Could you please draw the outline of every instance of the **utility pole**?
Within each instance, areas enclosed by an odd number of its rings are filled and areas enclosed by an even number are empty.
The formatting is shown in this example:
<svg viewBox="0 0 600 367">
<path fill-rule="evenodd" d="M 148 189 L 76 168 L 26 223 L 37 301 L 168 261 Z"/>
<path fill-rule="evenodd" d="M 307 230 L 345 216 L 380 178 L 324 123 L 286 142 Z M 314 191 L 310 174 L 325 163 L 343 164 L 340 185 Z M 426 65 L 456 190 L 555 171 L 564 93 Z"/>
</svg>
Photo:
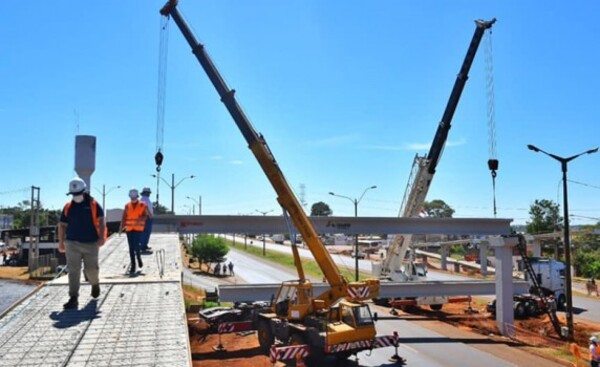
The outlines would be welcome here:
<svg viewBox="0 0 600 367">
<path fill-rule="evenodd" d="M 565 263 L 566 301 L 566 316 L 568 333 L 567 340 L 574 341 L 574 335 L 573 312 L 572 293 L 571 260 L 571 250 L 570 235 L 569 220 L 568 201 L 567 178 L 567 163 L 584 154 L 592 154 L 598 152 L 599 148 L 591 149 L 581 153 L 565 158 L 547 152 L 533 145 L 527 145 L 528 149 L 536 152 L 540 152 L 556 160 L 561 163 L 562 179 L 563 184 L 564 234 L 564 247 Z"/>
<path fill-rule="evenodd" d="M 39 218 L 40 200 L 39 202 L 40 194 L 40 187 L 31 186 L 31 213 L 30 218 L 29 239 L 29 243 L 28 266 L 30 274 L 38 268 L 39 256 L 39 250 L 38 246 L 39 242 Z"/>
</svg>

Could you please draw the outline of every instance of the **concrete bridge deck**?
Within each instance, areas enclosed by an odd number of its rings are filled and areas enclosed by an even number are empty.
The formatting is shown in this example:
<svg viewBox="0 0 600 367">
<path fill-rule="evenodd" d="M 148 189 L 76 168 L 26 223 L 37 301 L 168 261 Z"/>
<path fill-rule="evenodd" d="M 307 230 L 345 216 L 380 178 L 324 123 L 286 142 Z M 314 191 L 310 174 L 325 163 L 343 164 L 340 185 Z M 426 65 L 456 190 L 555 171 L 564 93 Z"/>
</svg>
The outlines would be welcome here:
<svg viewBox="0 0 600 367">
<path fill-rule="evenodd" d="M 129 260 L 126 236 L 112 236 L 100 250 L 101 295 L 97 300 L 90 297 L 90 285 L 83 282 L 80 293 L 78 310 L 63 310 L 62 305 L 68 298 L 67 276 L 63 276 L 48 284 L 5 315 L 0 321 L 0 366 L 191 366 L 191 358 L 181 285 L 181 261 L 177 234 L 153 234 L 150 245 L 155 253 L 143 256 L 144 266 L 141 273 L 131 278 L 127 273 Z M 164 250 L 164 261 L 158 261 L 163 252 L 158 250 Z"/>
</svg>

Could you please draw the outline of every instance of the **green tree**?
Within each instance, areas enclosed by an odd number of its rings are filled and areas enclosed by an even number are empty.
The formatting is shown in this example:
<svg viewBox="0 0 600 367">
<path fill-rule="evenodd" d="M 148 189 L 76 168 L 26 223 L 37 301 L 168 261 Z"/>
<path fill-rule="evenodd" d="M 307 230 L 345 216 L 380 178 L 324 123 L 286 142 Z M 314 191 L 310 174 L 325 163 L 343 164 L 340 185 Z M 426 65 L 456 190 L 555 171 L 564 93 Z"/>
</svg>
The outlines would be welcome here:
<svg viewBox="0 0 600 367">
<path fill-rule="evenodd" d="M 154 214 L 164 214 L 169 213 L 169 209 L 166 207 L 158 203 L 154 202 L 153 205 Z"/>
<path fill-rule="evenodd" d="M 562 217 L 559 214 L 559 205 L 550 200 L 545 199 L 537 200 L 530 206 L 529 214 L 532 221 L 527 222 L 527 232 L 531 234 L 548 233 L 561 230 Z"/>
<path fill-rule="evenodd" d="M 444 218 L 451 218 L 456 210 L 453 209 L 446 203 L 443 200 L 437 199 L 430 201 L 426 201 L 423 205 L 423 209 L 427 215 L 431 217 Z"/>
<path fill-rule="evenodd" d="M 332 210 L 330 209 L 329 205 L 321 201 L 313 204 L 311 208 L 311 216 L 329 216 L 333 214 Z"/>
<path fill-rule="evenodd" d="M 580 233 L 573 233 L 572 240 L 572 244 L 574 248 L 573 256 L 574 256 L 573 266 L 575 267 L 575 271 L 578 276 L 589 278 L 591 277 L 600 278 L 600 239 L 598 235 L 594 234 L 594 231 L 600 227 L 597 225 L 595 226 L 585 226 L 580 229 Z"/>
<path fill-rule="evenodd" d="M 229 249 L 226 244 L 224 239 L 204 234 L 196 237 L 191 248 L 191 253 L 193 257 L 197 258 L 200 264 L 204 263 L 210 265 L 213 263 L 223 262 L 226 254 L 228 253 Z"/>
</svg>

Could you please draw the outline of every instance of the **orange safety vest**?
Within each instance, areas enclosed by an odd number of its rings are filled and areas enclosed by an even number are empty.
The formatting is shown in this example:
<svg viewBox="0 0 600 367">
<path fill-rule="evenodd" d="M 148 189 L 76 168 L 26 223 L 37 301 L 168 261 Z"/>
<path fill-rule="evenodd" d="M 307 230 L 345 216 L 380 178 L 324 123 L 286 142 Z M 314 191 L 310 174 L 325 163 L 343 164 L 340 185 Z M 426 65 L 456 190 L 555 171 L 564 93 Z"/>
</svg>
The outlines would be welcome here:
<svg viewBox="0 0 600 367">
<path fill-rule="evenodd" d="M 125 207 L 125 226 L 127 232 L 134 231 L 138 231 L 142 232 L 145 226 L 146 218 L 145 212 L 147 207 L 145 203 L 139 200 L 135 205 L 131 202 L 127 203 Z"/>
<path fill-rule="evenodd" d="M 93 222 L 97 233 L 100 239 L 107 239 L 107 229 L 105 225 L 104 232 L 105 233 L 101 233 L 101 224 L 97 214 L 97 206 L 96 202 L 94 198 L 90 196 L 90 204 Z M 64 210 L 65 216 L 67 216 L 68 218 L 70 208 L 72 204 L 72 201 L 70 201 L 65 205 Z"/>
<path fill-rule="evenodd" d="M 590 361 L 593 361 L 600 362 L 600 355 L 598 351 L 598 345 L 590 345 L 589 352 L 590 350 Z"/>
</svg>

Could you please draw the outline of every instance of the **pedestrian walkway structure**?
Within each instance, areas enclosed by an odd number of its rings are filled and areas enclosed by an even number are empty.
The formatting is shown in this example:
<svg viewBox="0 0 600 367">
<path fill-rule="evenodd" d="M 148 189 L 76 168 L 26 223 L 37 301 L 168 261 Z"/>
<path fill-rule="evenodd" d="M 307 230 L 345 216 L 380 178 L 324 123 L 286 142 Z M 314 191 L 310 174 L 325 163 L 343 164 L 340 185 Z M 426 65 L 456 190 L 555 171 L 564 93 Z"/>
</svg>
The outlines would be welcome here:
<svg viewBox="0 0 600 367">
<path fill-rule="evenodd" d="M 0 366 L 183 366 L 191 366 L 191 357 L 181 284 L 181 258 L 177 234 L 155 234 L 151 238 L 152 254 L 143 255 L 144 266 L 138 274 L 132 277 L 128 275 L 129 257 L 126 237 L 113 235 L 101 249 L 100 256 L 101 296 L 96 299 L 91 298 L 89 284 L 83 283 L 80 292 L 78 310 L 63 310 L 62 305 L 68 298 L 68 282 L 66 276 L 60 277 L 44 287 L 4 315 L 0 322 Z"/>
</svg>

